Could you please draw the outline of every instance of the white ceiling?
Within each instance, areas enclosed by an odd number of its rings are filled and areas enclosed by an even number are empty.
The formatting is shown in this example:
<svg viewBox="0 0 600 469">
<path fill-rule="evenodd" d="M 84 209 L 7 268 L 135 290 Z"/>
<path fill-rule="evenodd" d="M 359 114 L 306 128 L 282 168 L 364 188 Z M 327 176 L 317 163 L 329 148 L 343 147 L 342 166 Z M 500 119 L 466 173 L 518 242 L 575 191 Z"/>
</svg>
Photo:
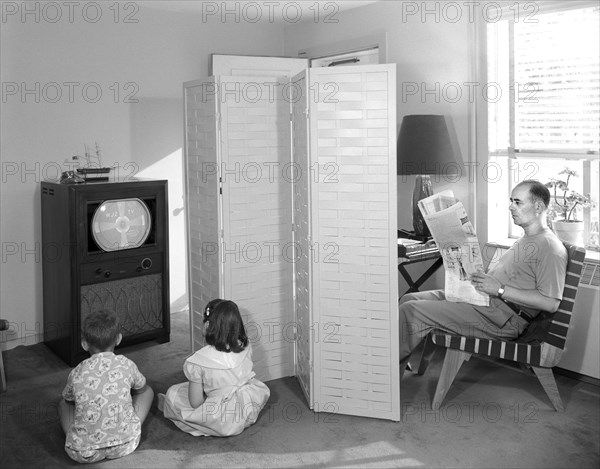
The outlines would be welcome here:
<svg viewBox="0 0 600 469">
<path fill-rule="evenodd" d="M 385 0 L 323 0 L 297 1 L 293 2 L 285 0 L 277 2 L 270 2 L 271 7 L 265 6 L 261 8 L 261 13 L 264 18 L 268 18 L 269 12 L 272 12 L 272 23 L 283 22 L 285 19 L 282 10 L 287 4 L 295 3 L 300 5 L 303 9 L 302 18 L 312 18 L 315 13 L 315 3 L 320 4 L 320 8 L 319 13 L 324 16 L 329 15 L 334 19 L 336 13 L 374 3 L 380 2 Z M 167 0 L 161 1 L 147 0 L 136 2 L 144 7 L 159 10 L 183 13 L 188 14 L 202 14 L 204 4 L 204 13 L 208 13 L 210 17 L 214 17 L 219 18 L 219 12 L 222 4 L 225 2 L 227 11 L 234 11 L 234 5 L 238 6 L 239 12 L 243 9 L 245 4 L 254 4 L 261 5 L 263 1 L 257 0 L 237 0 L 215 1 L 209 2 L 202 0 Z M 294 14 L 294 10 L 290 10 L 290 14 Z M 251 13 L 256 14 L 255 8 Z M 229 18 L 233 18 L 230 14 Z M 215 14 L 215 7 L 217 10 Z"/>
</svg>

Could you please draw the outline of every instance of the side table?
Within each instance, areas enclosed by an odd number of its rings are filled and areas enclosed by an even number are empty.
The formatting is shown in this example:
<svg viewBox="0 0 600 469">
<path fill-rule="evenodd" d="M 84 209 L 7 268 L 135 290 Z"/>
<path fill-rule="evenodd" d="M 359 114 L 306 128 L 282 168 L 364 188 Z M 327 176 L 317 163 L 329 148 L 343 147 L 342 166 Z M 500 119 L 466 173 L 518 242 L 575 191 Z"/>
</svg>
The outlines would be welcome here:
<svg viewBox="0 0 600 469">
<path fill-rule="evenodd" d="M 443 265 L 443 259 L 439 251 L 434 251 L 421 254 L 414 254 L 407 258 L 403 257 L 398 257 L 398 270 L 409 285 L 409 287 L 402 296 L 408 293 L 419 291 L 419 287 L 441 266 Z M 429 260 L 434 260 L 433 264 L 416 280 L 413 279 L 405 268 L 406 265 L 427 261 Z"/>
</svg>

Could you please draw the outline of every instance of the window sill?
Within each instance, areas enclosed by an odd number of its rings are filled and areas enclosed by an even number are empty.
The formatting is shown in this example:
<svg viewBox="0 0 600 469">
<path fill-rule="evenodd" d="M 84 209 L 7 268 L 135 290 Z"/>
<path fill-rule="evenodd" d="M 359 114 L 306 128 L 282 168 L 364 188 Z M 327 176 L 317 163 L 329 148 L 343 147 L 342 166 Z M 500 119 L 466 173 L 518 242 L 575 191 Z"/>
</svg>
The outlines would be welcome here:
<svg viewBox="0 0 600 469">
<path fill-rule="evenodd" d="M 600 252 L 592 249 L 586 249 L 586 253 L 585 260 L 587 262 L 600 263 Z M 502 238 L 490 242 L 498 245 L 504 248 L 510 248 L 518 238 Z"/>
</svg>

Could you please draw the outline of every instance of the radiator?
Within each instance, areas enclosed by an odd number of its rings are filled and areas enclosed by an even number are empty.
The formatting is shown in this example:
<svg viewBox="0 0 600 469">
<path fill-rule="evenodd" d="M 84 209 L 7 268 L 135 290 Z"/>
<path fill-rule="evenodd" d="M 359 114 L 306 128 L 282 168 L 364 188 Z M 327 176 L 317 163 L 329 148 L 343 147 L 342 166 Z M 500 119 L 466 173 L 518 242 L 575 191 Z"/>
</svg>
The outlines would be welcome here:
<svg viewBox="0 0 600 469">
<path fill-rule="evenodd" d="M 590 261 L 586 260 L 584 265 L 575 303 L 569 331 L 565 345 L 565 349 L 558 367 L 567 370 L 591 377 L 600 380 L 600 310 L 599 301 L 600 279 L 600 264 L 596 261 Z"/>
</svg>

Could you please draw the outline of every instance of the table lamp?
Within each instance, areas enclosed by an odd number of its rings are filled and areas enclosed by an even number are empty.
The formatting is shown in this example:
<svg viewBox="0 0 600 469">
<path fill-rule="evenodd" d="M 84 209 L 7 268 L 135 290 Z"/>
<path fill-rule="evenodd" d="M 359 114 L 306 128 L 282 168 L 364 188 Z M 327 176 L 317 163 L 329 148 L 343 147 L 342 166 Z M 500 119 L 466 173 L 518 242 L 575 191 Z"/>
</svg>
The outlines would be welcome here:
<svg viewBox="0 0 600 469">
<path fill-rule="evenodd" d="M 413 193 L 412 205 L 414 230 L 417 237 L 424 241 L 430 236 L 430 232 L 424 219 L 418 207 L 418 201 L 433 194 L 430 175 L 456 175 L 462 173 L 462 161 L 454 133 L 452 139 L 444 115 L 408 115 L 403 118 L 397 142 L 397 175 L 416 175 L 415 187 Z"/>
</svg>

